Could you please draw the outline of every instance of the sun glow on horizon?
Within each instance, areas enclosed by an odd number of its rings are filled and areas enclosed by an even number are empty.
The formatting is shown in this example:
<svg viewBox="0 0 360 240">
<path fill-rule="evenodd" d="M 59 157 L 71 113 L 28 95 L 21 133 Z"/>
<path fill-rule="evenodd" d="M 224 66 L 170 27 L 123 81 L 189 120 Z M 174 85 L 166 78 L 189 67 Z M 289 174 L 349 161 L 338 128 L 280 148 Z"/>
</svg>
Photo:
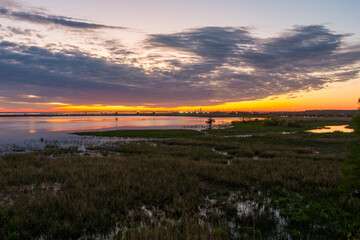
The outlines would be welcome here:
<svg viewBox="0 0 360 240">
<path fill-rule="evenodd" d="M 203 111 L 204 112 L 229 111 L 294 111 L 317 110 L 356 110 L 356 103 L 353 104 L 353 107 L 349 107 L 340 103 L 338 105 L 318 107 L 314 107 L 313 100 L 303 101 L 294 98 L 294 99 L 279 98 L 277 99 L 267 99 L 252 101 L 236 102 L 232 102 L 211 106 L 190 106 L 168 107 L 158 107 L 136 106 L 124 106 L 98 105 L 68 105 L 55 108 L 54 110 L 58 111 L 81 112 L 110 111 L 113 112 L 154 112 L 158 111 L 189 112 Z"/>
<path fill-rule="evenodd" d="M 356 110 L 358 107 L 357 103 L 359 98 L 359 94 L 358 90 L 360 86 L 359 79 L 354 80 L 350 81 L 344 86 L 344 83 L 334 83 L 326 88 L 318 90 L 300 92 L 270 97 L 262 99 L 250 101 L 234 102 L 229 102 L 221 104 L 216 104 L 216 101 L 209 101 L 209 105 L 184 106 L 168 107 L 163 107 L 159 104 L 146 103 L 142 106 L 107 105 L 106 104 L 88 105 L 75 105 L 69 104 L 52 109 L 58 111 L 127 111 L 168 111 L 181 112 L 179 111 L 190 112 L 199 111 L 200 109 L 204 112 L 227 111 L 294 111 L 317 110 Z"/>
<path fill-rule="evenodd" d="M 43 104 L 49 106 L 56 106 L 49 109 L 35 109 L 31 108 L 13 109 L 8 109 L 0 108 L 0 111 L 5 112 L 163 112 L 196 112 L 200 110 L 204 112 L 229 111 L 264 111 L 268 112 L 277 111 L 294 111 L 317 110 L 357 110 L 357 102 L 358 98 L 354 97 L 351 101 L 340 101 L 328 103 L 320 95 L 315 98 L 312 96 L 306 95 L 306 96 L 291 98 L 282 96 L 280 97 L 271 97 L 259 100 L 238 102 L 230 102 L 222 104 L 214 105 L 180 106 L 174 107 L 164 107 L 154 104 L 145 104 L 141 106 L 108 105 L 104 104 L 84 105 L 75 105 L 64 103 L 53 102 Z"/>
<path fill-rule="evenodd" d="M 150 102 L 137 106 L 94 104 L 88 105 L 84 104 L 80 105 L 62 102 L 33 103 L 32 108 L 11 109 L 5 108 L 0 108 L 0 112 L 195 112 L 200 110 L 204 112 L 229 111 L 264 111 L 268 112 L 277 111 L 294 111 L 317 110 L 355 110 L 359 108 L 357 104 L 359 97 L 358 90 L 360 86 L 359 79 L 348 82 L 345 87 L 342 83 L 335 83 L 324 89 L 319 90 L 307 91 L 277 96 L 273 96 L 262 99 L 250 101 L 219 103 L 217 105 L 217 99 L 209 100 L 209 105 L 182 106 L 166 107 Z M 38 109 L 34 108 L 35 105 L 40 107 Z"/>
</svg>

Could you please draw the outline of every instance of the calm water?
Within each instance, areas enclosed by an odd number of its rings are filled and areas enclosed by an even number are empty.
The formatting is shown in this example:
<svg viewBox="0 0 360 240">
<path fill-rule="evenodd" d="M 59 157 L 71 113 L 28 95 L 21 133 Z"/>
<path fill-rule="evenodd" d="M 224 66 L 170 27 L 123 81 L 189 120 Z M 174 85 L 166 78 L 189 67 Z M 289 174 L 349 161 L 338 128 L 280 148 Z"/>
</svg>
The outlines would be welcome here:
<svg viewBox="0 0 360 240">
<path fill-rule="evenodd" d="M 132 141 L 135 139 L 128 139 L 108 138 L 104 137 L 100 138 L 88 136 L 78 136 L 70 133 L 82 131 L 117 130 L 118 129 L 188 129 L 201 130 L 208 126 L 204 123 L 208 118 L 194 117 L 162 116 L 65 116 L 55 116 L 51 117 L 0 117 L 0 155 L 8 153 L 39 150 L 49 145 L 55 145 L 59 147 L 65 147 L 76 146 L 82 151 L 86 151 L 86 148 L 96 145 L 116 143 L 118 141 Z M 352 133 L 353 129 L 348 129 L 346 124 L 339 126 L 327 126 L 322 129 L 309 130 L 308 132 L 319 133 L 339 131 Z M 244 120 L 241 118 L 215 118 L 214 128 L 226 125 L 229 126 L 232 121 L 239 121 Z M 251 135 L 245 135 L 240 137 L 249 136 Z"/>
<path fill-rule="evenodd" d="M 325 126 L 324 128 L 318 129 L 309 130 L 306 132 L 317 133 L 330 133 L 338 131 L 341 132 L 350 133 L 355 131 L 352 129 L 346 128 L 349 126 L 347 125 L 339 125 L 337 126 Z"/>
<path fill-rule="evenodd" d="M 206 127 L 205 122 L 207 118 L 196 117 L 146 116 L 54 116 L 52 117 L 6 117 L 0 118 L 0 144 L 18 143 L 25 140 L 39 140 L 42 138 L 46 140 L 52 140 L 68 138 L 75 135 L 67 134 L 72 132 L 111 129 L 168 129 L 195 129 L 200 130 Z M 215 118 L 215 126 L 218 125 L 229 124 L 235 120 L 243 120 L 240 118 Z"/>
</svg>

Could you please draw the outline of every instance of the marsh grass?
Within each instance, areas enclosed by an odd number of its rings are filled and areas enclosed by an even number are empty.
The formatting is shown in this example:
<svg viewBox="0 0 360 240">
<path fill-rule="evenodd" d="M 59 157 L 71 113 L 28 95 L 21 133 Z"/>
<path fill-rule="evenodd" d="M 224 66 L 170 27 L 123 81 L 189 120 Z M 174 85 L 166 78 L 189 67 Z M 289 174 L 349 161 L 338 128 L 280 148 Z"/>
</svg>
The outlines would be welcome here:
<svg viewBox="0 0 360 240">
<path fill-rule="evenodd" d="M 5 239 L 33 239 L 41 236 L 47 239 L 94 239 L 98 236 L 108 236 L 113 232 L 114 239 L 309 239 L 343 239 L 349 235 L 355 238 L 360 237 L 360 204 L 357 198 L 341 195 L 337 190 L 341 176 L 342 162 L 348 152 L 348 145 L 357 139 L 354 135 L 340 133 L 321 135 L 299 132 L 285 135 L 273 130 L 276 126 L 270 126 L 269 131 L 263 130 L 264 136 L 255 135 L 247 138 L 224 137 L 225 132 L 234 135 L 241 134 L 245 128 L 240 126 L 233 129 L 209 130 L 207 135 L 186 136 L 139 142 L 103 144 L 94 147 L 90 150 L 106 153 L 101 155 L 82 155 L 75 149 L 59 149 L 51 146 L 42 152 L 2 156 L 0 163 L 0 236 Z M 246 131 L 268 127 L 254 122 L 246 123 Z M 321 124 L 307 123 L 312 126 Z"/>
<path fill-rule="evenodd" d="M 82 135 L 95 136 L 117 137 L 128 138 L 161 138 L 192 137 L 202 135 L 203 135 L 203 133 L 195 130 L 182 130 L 176 129 L 174 130 L 125 130 L 109 131 L 87 132 L 82 132 L 74 133 L 74 134 L 82 136 Z"/>
<path fill-rule="evenodd" d="M 315 120 L 311 121 L 299 120 L 294 120 L 272 119 L 261 121 L 240 121 L 232 123 L 233 128 L 221 129 L 211 129 L 207 130 L 210 134 L 227 135 L 235 135 L 247 133 L 256 133 L 261 132 L 265 133 L 278 132 L 301 132 L 312 129 L 317 128 L 321 128 L 327 125 L 344 125 L 344 121 L 319 121 Z"/>
</svg>

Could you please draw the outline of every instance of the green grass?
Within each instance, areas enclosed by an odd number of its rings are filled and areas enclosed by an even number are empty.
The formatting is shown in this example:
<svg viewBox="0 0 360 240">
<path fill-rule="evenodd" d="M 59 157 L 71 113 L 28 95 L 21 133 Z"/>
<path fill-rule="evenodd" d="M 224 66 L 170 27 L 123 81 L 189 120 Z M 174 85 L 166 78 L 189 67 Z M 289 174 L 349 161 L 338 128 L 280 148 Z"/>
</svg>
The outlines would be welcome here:
<svg viewBox="0 0 360 240">
<path fill-rule="evenodd" d="M 81 237 L 94 240 L 97 236 L 106 236 L 118 227 L 119 232 L 115 234 L 115 239 L 198 239 L 286 239 L 289 235 L 293 239 L 345 239 L 349 236 L 354 239 L 360 238 L 360 202 L 358 198 L 340 193 L 338 189 L 341 178 L 341 169 L 350 145 L 359 139 L 351 133 L 314 134 L 301 132 L 306 129 L 335 123 L 315 121 L 305 123 L 291 134 L 280 134 L 288 125 L 264 126 L 262 122 L 234 123 L 233 129 L 209 130 L 207 135 L 197 132 L 195 136 L 184 135 L 182 130 L 171 136 L 164 131 L 117 131 L 112 134 L 135 134 L 135 137 L 160 136 L 160 140 L 96 145 L 90 150 L 107 154 L 83 156 L 73 149 L 46 148 L 43 152 L 2 156 L 0 163 L 0 237 L 4 239 L 35 239 L 42 236 L 46 239 L 77 239 Z M 254 203 L 250 215 L 237 214 L 238 205 Z M 275 210 L 287 224 L 279 228 Z M 252 131 L 253 136 L 244 138 L 235 136 Z M 200 209 L 206 209 L 205 216 Z"/>
<path fill-rule="evenodd" d="M 243 121 L 245 122 L 237 121 L 233 122 L 231 128 L 221 129 L 209 129 L 204 131 L 213 135 L 234 135 L 251 133 L 292 132 L 303 132 L 310 129 L 321 128 L 328 125 L 343 125 L 347 123 L 342 121 L 314 121 L 284 120 L 272 119 L 274 120 L 256 121 Z M 113 131 L 106 131 L 84 132 L 73 133 L 79 135 L 114 137 L 137 138 L 189 138 L 202 135 L 204 133 L 194 130 L 117 130 Z"/>
<path fill-rule="evenodd" d="M 203 135 L 203 133 L 198 131 L 192 130 L 117 130 L 115 131 L 107 131 L 87 132 L 83 132 L 73 133 L 75 134 L 83 136 L 83 135 L 96 136 L 114 137 L 133 138 L 169 138 L 188 137 L 192 137 L 196 136 Z"/>
<path fill-rule="evenodd" d="M 347 122 L 339 121 L 303 121 L 284 120 L 279 124 L 274 126 L 270 124 L 268 126 L 265 121 L 233 122 L 232 124 L 233 128 L 223 129 L 217 129 L 207 130 L 210 134 L 227 135 L 231 135 L 251 133 L 272 132 L 303 132 L 307 130 L 319 128 L 329 125 L 345 125 Z"/>
</svg>

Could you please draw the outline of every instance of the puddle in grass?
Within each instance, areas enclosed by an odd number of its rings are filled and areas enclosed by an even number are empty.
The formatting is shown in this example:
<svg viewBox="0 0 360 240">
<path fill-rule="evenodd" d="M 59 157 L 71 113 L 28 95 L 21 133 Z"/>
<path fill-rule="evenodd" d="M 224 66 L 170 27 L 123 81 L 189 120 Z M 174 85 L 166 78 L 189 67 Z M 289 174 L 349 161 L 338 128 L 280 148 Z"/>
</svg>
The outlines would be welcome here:
<svg viewBox="0 0 360 240">
<path fill-rule="evenodd" d="M 309 130 L 306 132 L 315 133 L 328 133 L 339 132 L 350 133 L 354 132 L 354 130 L 346 127 L 348 127 L 348 125 L 339 125 L 337 126 L 325 126 L 324 128 L 318 129 Z"/>
</svg>

